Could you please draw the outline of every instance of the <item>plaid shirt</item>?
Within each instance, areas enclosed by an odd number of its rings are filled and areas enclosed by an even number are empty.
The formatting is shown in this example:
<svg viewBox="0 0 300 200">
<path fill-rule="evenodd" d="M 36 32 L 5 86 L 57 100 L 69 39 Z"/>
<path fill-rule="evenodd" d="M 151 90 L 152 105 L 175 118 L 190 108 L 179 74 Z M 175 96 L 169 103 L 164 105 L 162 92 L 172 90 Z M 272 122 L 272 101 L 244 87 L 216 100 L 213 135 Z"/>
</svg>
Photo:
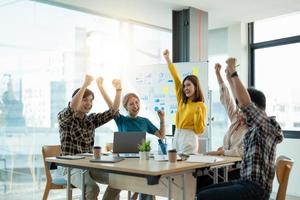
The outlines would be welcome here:
<svg viewBox="0 0 300 200">
<path fill-rule="evenodd" d="M 116 113 L 111 109 L 102 113 L 92 113 L 88 115 L 85 115 L 83 119 L 81 119 L 75 116 L 75 113 L 69 106 L 58 113 L 59 130 L 61 143 L 62 155 L 74 155 L 79 153 L 83 153 L 92 152 L 92 148 L 94 144 L 95 129 L 113 119 Z"/>
<path fill-rule="evenodd" d="M 280 125 L 276 122 L 274 118 L 268 117 L 264 111 L 258 108 L 252 103 L 242 109 L 246 116 L 246 122 L 249 127 L 249 131 L 245 134 L 243 142 L 244 142 L 244 156 L 242 161 L 241 172 L 241 180 L 248 180 L 256 183 L 269 194 L 271 193 L 272 189 L 272 184 L 275 173 L 275 161 L 276 145 L 282 141 L 283 137 Z"/>
</svg>

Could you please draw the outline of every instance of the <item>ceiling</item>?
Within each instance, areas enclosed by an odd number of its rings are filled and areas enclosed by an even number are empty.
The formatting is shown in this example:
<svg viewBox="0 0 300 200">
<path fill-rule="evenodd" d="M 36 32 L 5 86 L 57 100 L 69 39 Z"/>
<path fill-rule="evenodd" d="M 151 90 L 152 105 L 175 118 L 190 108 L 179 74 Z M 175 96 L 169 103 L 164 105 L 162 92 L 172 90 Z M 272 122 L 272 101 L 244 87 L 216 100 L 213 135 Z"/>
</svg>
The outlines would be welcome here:
<svg viewBox="0 0 300 200">
<path fill-rule="evenodd" d="M 251 22 L 257 20 L 300 11 L 300 0 L 83 0 L 53 0 L 48 2 L 53 2 L 75 8 L 81 8 L 99 13 L 105 15 L 113 16 L 146 23 L 171 29 L 172 25 L 172 10 L 178 10 L 190 7 L 194 7 L 201 10 L 207 11 L 209 15 L 209 29 L 214 29 L 242 22 Z"/>
<path fill-rule="evenodd" d="M 242 22 L 252 22 L 256 20 L 261 19 L 277 16 L 294 12 L 300 11 L 300 0 L 160 0 L 162 1 L 174 4 L 193 7 L 209 12 L 209 28 L 212 29 L 227 26 L 231 24 Z"/>
</svg>

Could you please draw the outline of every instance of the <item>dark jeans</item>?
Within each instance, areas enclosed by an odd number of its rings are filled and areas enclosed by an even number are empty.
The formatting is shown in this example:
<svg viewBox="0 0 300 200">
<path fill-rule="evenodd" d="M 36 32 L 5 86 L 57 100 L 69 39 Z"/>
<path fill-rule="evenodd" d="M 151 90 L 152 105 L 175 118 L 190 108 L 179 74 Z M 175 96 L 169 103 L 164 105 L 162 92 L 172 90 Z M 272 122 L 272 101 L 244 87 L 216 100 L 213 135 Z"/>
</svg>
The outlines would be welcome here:
<svg viewBox="0 0 300 200">
<path fill-rule="evenodd" d="M 199 193 L 197 195 L 197 200 L 268 200 L 269 198 L 269 194 L 268 194 L 259 186 L 253 182 L 245 180 L 236 180 L 232 181 L 208 186 L 201 189 Z"/>
<path fill-rule="evenodd" d="M 204 176 L 198 176 L 197 179 L 197 184 L 196 193 L 198 193 L 202 188 L 210 185 L 213 184 L 213 179 L 207 175 L 202 175 Z M 232 171 L 229 171 L 228 174 L 228 181 L 234 180 L 238 180 L 240 177 L 240 169 L 236 169 Z M 219 169 L 218 173 L 223 176 L 223 169 Z M 220 177 L 218 180 L 220 183 L 224 181 L 221 178 Z"/>
</svg>

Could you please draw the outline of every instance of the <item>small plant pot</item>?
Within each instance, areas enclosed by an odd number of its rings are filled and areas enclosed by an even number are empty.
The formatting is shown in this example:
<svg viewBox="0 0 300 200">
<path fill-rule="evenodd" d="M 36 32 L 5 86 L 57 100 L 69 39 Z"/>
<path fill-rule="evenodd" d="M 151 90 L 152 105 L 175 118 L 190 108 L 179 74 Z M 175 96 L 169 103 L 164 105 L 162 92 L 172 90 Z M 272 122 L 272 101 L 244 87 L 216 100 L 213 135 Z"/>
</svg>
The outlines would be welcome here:
<svg viewBox="0 0 300 200">
<path fill-rule="evenodd" d="M 148 152 L 139 152 L 140 161 L 141 160 L 149 160 L 149 159 L 150 155 L 149 157 L 150 153 Z"/>
</svg>

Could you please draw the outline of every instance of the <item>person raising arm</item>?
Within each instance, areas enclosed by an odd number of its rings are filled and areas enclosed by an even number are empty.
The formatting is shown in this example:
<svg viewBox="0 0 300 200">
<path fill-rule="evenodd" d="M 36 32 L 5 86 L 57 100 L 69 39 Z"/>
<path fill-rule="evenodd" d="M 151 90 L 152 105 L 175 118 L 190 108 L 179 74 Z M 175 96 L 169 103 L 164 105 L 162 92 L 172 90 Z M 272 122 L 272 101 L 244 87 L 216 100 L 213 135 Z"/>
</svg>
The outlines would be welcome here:
<svg viewBox="0 0 300 200">
<path fill-rule="evenodd" d="M 86 75 L 82 86 L 74 91 L 72 95 L 72 98 L 67 107 L 58 113 L 59 132 L 61 145 L 62 155 L 73 155 L 85 153 L 91 153 L 95 142 L 95 129 L 106 123 L 115 117 L 118 111 L 120 102 L 120 95 L 116 95 L 114 105 L 108 110 L 102 113 L 101 112 L 88 114 L 92 108 L 94 99 L 94 94 L 88 87 L 94 79 L 91 75 Z M 99 194 L 99 188 L 95 181 L 91 177 L 91 171 L 85 175 L 85 196 L 87 200 L 96 200 Z M 71 169 L 71 183 L 82 190 L 82 184 L 81 169 Z M 108 177 L 107 173 L 99 173 L 101 176 L 101 183 L 108 184 Z M 109 190 L 106 190 L 105 195 L 110 196 L 111 194 Z M 108 198 L 102 198 L 107 200 Z M 66 172 L 64 172 L 65 176 Z"/>
<path fill-rule="evenodd" d="M 128 117 L 121 114 L 118 114 L 114 119 L 118 128 L 118 132 L 134 132 L 136 131 L 145 132 L 156 135 L 158 138 L 163 139 L 165 136 L 165 131 L 164 112 L 159 110 L 157 112 L 158 116 L 160 120 L 160 129 L 153 125 L 149 119 L 142 117 L 138 116 L 140 108 L 140 101 L 137 95 L 133 93 L 129 93 L 124 96 L 123 101 L 123 105 L 128 113 Z M 99 89 L 105 101 L 110 108 L 112 103 L 112 102 L 103 87 L 103 78 L 99 77 L 96 81 Z M 140 199 L 145 200 L 153 199 L 151 195 L 144 194 L 140 194 Z M 117 189 L 113 189 L 115 193 L 120 193 L 121 190 Z"/>
<path fill-rule="evenodd" d="M 235 104 L 233 100 L 230 96 L 229 90 L 225 84 L 221 75 L 221 66 L 218 62 L 215 65 L 215 73 L 219 84 L 220 90 L 220 100 L 223 105 L 230 120 L 230 125 L 224 137 L 223 142 L 223 146 L 216 151 L 209 152 L 206 154 L 213 155 L 238 156 L 242 157 L 243 153 L 243 137 L 248 130 L 248 127 L 245 122 L 243 113 L 240 110 L 237 104 Z M 233 85 L 231 78 L 227 75 L 229 74 L 227 71 L 226 75 L 231 89 L 232 89 Z M 234 94 L 234 91 L 231 92 Z"/>
<path fill-rule="evenodd" d="M 240 180 L 230 181 L 231 182 L 217 184 L 203 188 L 197 195 L 197 199 L 206 200 L 237 199 L 255 200 L 260 199 L 265 200 L 269 199 L 272 188 L 273 179 L 275 174 L 275 169 L 276 147 L 283 139 L 281 128 L 279 124 L 274 117 L 268 117 L 265 111 L 266 105 L 266 99 L 264 93 L 254 88 L 246 89 L 239 78 L 236 69 L 236 58 L 228 58 L 226 62 L 227 66 L 226 70 L 229 76 L 232 80 L 232 88 L 237 99 L 240 107 L 245 116 L 245 121 L 249 128 L 243 139 L 244 149 L 241 167 Z"/>
<path fill-rule="evenodd" d="M 123 104 L 124 108 L 128 111 L 128 116 L 125 116 L 120 114 L 114 118 L 120 132 L 137 131 L 141 131 L 156 135 L 158 138 L 163 139 L 165 136 L 165 124 L 164 117 L 165 115 L 163 111 L 159 110 L 157 112 L 158 116 L 160 120 L 160 129 L 157 129 L 148 118 L 140 117 L 138 115 L 140 107 L 140 101 L 137 95 L 133 93 L 129 93 L 124 96 L 123 100 Z M 108 106 L 109 107 L 111 107 L 112 103 L 112 102 L 106 92 L 103 88 L 103 78 L 99 77 L 96 81 L 100 91 L 104 99 Z"/>
<path fill-rule="evenodd" d="M 200 83 L 198 77 L 194 75 L 190 75 L 186 76 L 182 82 L 181 81 L 174 65 L 171 61 L 169 55 L 169 50 L 164 50 L 163 55 L 168 65 L 168 68 L 173 78 L 175 84 L 175 88 L 177 101 L 177 108 L 175 124 L 176 124 L 175 136 L 174 137 L 173 146 L 179 153 L 188 154 L 194 154 L 198 153 L 199 144 L 198 143 L 198 135 L 202 134 L 205 130 L 206 116 L 206 107 L 204 103 L 204 96 L 200 86 Z"/>
</svg>

